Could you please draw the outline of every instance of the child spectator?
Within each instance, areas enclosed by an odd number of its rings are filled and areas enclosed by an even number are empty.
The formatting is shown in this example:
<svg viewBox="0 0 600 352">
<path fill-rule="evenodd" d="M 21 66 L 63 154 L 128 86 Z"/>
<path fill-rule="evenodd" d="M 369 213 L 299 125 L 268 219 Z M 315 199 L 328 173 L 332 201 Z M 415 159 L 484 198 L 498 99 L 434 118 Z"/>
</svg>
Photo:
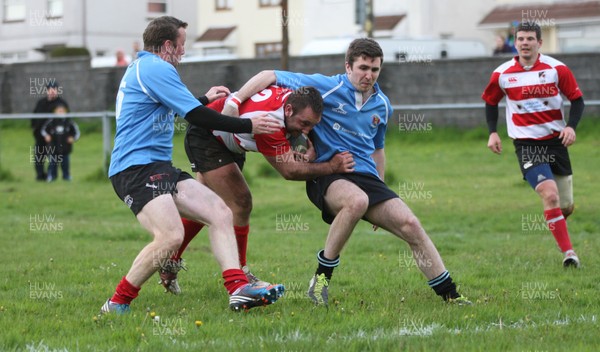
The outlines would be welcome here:
<svg viewBox="0 0 600 352">
<path fill-rule="evenodd" d="M 72 144 L 81 136 L 77 124 L 69 118 L 63 117 L 57 117 L 47 121 L 42 127 L 41 132 L 48 146 L 49 154 L 49 164 L 47 180 L 49 182 L 56 180 L 58 176 L 58 164 L 61 165 L 63 180 L 70 181 L 71 179 L 69 168 L 69 156 L 72 151 Z M 68 112 L 67 107 L 63 105 L 57 105 L 53 112 L 58 115 L 63 115 Z"/>
</svg>

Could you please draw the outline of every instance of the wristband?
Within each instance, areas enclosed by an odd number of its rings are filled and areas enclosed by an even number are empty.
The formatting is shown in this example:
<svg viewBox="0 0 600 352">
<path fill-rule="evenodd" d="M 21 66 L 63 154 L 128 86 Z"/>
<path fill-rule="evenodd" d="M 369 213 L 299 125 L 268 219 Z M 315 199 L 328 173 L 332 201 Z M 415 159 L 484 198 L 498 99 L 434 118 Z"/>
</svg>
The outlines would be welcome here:
<svg viewBox="0 0 600 352">
<path fill-rule="evenodd" d="M 234 108 L 239 110 L 239 108 L 241 105 L 241 101 L 234 95 L 232 95 L 228 100 L 226 104 Z"/>
</svg>

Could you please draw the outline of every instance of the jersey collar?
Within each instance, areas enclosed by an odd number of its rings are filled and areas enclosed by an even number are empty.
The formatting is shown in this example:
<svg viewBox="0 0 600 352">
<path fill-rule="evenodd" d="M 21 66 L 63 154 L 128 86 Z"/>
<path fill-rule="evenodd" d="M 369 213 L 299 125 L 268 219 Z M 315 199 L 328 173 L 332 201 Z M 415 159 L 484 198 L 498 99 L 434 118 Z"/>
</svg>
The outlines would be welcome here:
<svg viewBox="0 0 600 352">
<path fill-rule="evenodd" d="M 534 68 L 540 63 L 541 53 L 538 53 L 538 56 L 534 64 L 527 68 L 524 66 L 522 66 L 519 60 L 519 56 L 518 55 L 514 57 L 514 59 L 516 63 L 522 70 L 523 71 L 530 71 Z"/>
<path fill-rule="evenodd" d="M 345 85 L 354 93 L 360 93 L 352 84 L 346 74 L 342 74 L 343 77 L 342 78 L 344 82 L 344 86 Z M 373 87 L 373 91 L 374 90 L 371 96 L 379 94 L 380 90 L 379 87 L 378 82 L 376 82 Z"/>
</svg>

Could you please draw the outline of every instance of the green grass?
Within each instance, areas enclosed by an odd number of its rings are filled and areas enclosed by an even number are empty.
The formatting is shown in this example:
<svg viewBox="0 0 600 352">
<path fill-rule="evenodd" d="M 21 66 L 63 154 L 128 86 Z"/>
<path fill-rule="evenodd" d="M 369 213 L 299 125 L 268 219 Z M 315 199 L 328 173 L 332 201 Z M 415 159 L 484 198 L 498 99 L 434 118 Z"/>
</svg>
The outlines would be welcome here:
<svg viewBox="0 0 600 352">
<path fill-rule="evenodd" d="M 316 265 L 315 254 L 323 245 L 327 228 L 304 194 L 303 182 L 287 182 L 267 171 L 261 155 L 249 154 L 246 173 L 255 199 L 248 259 L 260 278 L 286 284 L 286 297 L 272 306 L 238 314 L 227 310 L 227 296 L 204 231 L 192 243 L 185 256 L 190 270 L 179 275 L 185 293 L 178 297 L 166 295 L 153 277 L 144 287 L 129 316 L 94 318 L 148 238 L 126 206 L 118 200 L 109 182 L 96 181 L 102 161 L 101 135 L 93 127 L 76 143 L 72 159 L 73 182 L 36 183 L 28 155 L 32 140 L 29 130 L 18 124 L 0 129 L 0 169 L 13 179 L 0 181 L 0 258 L 3 274 L 0 283 L 0 351 L 119 351 L 236 350 L 305 351 L 310 349 L 340 351 L 552 351 L 556 350 L 593 351 L 599 346 L 598 275 L 600 244 L 599 192 L 596 179 L 600 171 L 600 120 L 589 118 L 580 123 L 577 143 L 570 149 L 574 171 L 575 214 L 569 220 L 570 235 L 584 266 L 579 270 L 564 270 L 552 236 L 540 226 L 541 201 L 521 178 L 511 144 L 504 136 L 504 154 L 498 157 L 487 150 L 485 130 L 459 131 L 434 127 L 430 133 L 399 133 L 391 130 L 387 138 L 387 179 L 392 189 L 402 193 L 433 239 L 460 289 L 476 303 L 470 307 L 447 306 L 435 295 L 415 266 L 406 244 L 381 230 L 373 232 L 369 224 L 360 222 L 344 251 L 330 287 L 331 309 L 316 308 L 303 296 Z M 175 165 L 188 170 L 180 135 L 175 138 Z M 152 321 L 149 311 L 161 316 L 161 324 Z M 280 231 L 291 224 L 296 230 Z"/>
</svg>

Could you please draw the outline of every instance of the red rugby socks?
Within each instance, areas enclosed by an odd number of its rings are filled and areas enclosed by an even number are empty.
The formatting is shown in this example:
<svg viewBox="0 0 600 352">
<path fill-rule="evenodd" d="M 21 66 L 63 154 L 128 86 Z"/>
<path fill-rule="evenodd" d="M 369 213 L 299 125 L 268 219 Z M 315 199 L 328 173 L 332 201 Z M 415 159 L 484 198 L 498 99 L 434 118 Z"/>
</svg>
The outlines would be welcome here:
<svg viewBox="0 0 600 352">
<path fill-rule="evenodd" d="M 570 241 L 569 234 L 567 228 L 566 220 L 565 219 L 560 208 L 555 208 L 544 211 L 544 216 L 549 229 L 553 235 L 560 249 L 563 253 L 567 251 L 572 249 L 572 245 Z"/>
<path fill-rule="evenodd" d="M 132 300 L 136 298 L 141 288 L 133 285 L 127 281 L 126 277 L 123 277 L 119 284 L 117 285 L 115 293 L 110 300 L 111 302 L 119 304 L 130 304 Z"/>
<path fill-rule="evenodd" d="M 234 293 L 236 290 L 245 285 L 248 284 L 248 280 L 244 272 L 240 269 L 229 269 L 224 271 L 223 271 L 222 275 L 224 280 L 224 285 L 230 295 Z"/>
<path fill-rule="evenodd" d="M 182 253 L 184 252 L 188 245 L 204 226 L 204 224 L 189 220 L 185 218 L 181 218 L 184 228 L 184 238 L 180 247 L 176 253 L 170 258 L 177 261 L 181 258 Z"/>
<path fill-rule="evenodd" d="M 247 248 L 249 229 L 249 224 L 244 226 L 234 226 L 234 230 L 237 244 L 240 264 L 242 267 L 246 266 L 247 258 L 246 259 Z"/>
</svg>

